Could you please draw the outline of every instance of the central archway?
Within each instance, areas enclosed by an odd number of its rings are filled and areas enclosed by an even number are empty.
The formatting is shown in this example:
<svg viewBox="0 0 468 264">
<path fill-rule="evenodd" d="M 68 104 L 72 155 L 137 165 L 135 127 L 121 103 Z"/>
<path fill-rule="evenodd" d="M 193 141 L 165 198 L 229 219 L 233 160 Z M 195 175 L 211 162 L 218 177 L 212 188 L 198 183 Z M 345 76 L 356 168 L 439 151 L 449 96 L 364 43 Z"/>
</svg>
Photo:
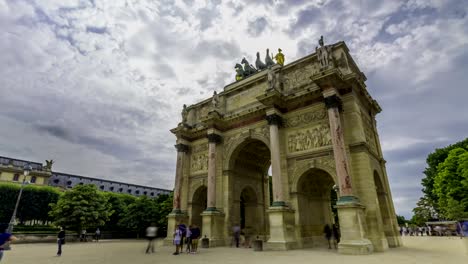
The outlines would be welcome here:
<svg viewBox="0 0 468 264">
<path fill-rule="evenodd" d="M 333 188 L 335 184 L 333 177 L 325 171 L 315 168 L 313 168 L 304 173 L 299 179 L 297 183 L 297 191 L 296 195 L 298 211 L 297 215 L 299 224 L 297 232 L 300 237 L 304 247 L 317 247 L 328 246 L 324 236 L 324 228 L 327 223 L 331 227 L 335 222 L 335 218 L 336 216 L 333 209 L 332 201 L 336 201 L 336 193 Z"/>
<path fill-rule="evenodd" d="M 233 226 L 236 225 L 240 226 L 242 231 L 246 237 L 266 237 L 269 231 L 266 210 L 269 206 L 268 169 L 270 165 L 270 151 L 267 145 L 260 140 L 248 139 L 236 148 L 231 158 L 230 175 L 233 185 L 233 203 L 231 207 L 230 221 Z"/>
</svg>

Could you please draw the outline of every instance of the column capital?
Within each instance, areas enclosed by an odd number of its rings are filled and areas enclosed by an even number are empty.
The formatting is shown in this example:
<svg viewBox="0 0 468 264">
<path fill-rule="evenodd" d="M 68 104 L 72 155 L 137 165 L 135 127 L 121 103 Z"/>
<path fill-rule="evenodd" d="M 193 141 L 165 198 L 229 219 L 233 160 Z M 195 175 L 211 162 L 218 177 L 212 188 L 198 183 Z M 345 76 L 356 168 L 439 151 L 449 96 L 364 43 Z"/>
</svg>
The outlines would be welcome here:
<svg viewBox="0 0 468 264">
<path fill-rule="evenodd" d="M 215 143 L 217 144 L 221 142 L 222 138 L 220 135 L 213 133 L 209 134 L 207 136 L 209 143 Z"/>
<path fill-rule="evenodd" d="M 330 96 L 324 97 L 324 99 L 325 105 L 327 109 L 334 108 L 338 108 L 341 112 L 342 108 L 342 102 L 340 98 L 335 94 Z"/>
<path fill-rule="evenodd" d="M 275 125 L 279 126 L 281 125 L 283 121 L 281 116 L 277 114 L 271 114 L 266 116 L 266 119 L 269 125 Z"/>
<path fill-rule="evenodd" d="M 189 146 L 185 144 L 180 143 L 175 145 L 174 145 L 177 150 L 177 152 L 188 152 L 189 148 Z"/>
</svg>

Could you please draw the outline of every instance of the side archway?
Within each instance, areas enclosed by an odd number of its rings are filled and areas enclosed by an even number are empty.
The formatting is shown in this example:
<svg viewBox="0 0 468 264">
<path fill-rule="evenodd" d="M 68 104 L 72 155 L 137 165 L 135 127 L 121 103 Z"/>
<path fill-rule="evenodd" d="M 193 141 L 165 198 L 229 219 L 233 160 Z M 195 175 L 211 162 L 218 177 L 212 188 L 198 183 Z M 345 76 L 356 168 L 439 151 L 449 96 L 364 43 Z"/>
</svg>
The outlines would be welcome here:
<svg viewBox="0 0 468 264">
<path fill-rule="evenodd" d="M 201 213 L 206 209 L 207 205 L 207 187 L 203 185 L 202 185 L 197 188 L 193 194 L 192 199 L 190 205 L 191 208 L 190 213 L 190 222 L 192 225 L 196 225 L 201 228 L 202 228 L 202 218 Z"/>
<path fill-rule="evenodd" d="M 333 178 L 327 171 L 321 169 L 313 168 L 303 173 L 298 179 L 294 187 L 296 191 L 294 192 L 292 197 L 297 207 L 296 214 L 296 234 L 301 242 L 303 247 L 323 247 L 329 245 L 324 237 L 323 232 L 325 225 L 331 225 L 335 223 L 335 217 L 332 206 L 332 200 L 336 195 L 333 189 L 335 182 Z"/>
</svg>

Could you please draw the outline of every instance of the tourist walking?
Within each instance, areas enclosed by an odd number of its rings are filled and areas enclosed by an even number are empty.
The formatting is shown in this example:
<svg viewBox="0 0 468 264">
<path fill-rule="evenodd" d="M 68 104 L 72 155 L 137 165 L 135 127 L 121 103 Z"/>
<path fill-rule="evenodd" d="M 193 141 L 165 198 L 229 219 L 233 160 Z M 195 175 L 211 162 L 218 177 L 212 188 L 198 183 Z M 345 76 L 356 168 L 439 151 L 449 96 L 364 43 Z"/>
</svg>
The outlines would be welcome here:
<svg viewBox="0 0 468 264">
<path fill-rule="evenodd" d="M 176 247 L 176 251 L 172 254 L 174 255 L 178 255 L 179 253 L 179 248 L 181 252 L 182 251 L 181 246 L 181 241 L 183 238 L 183 233 L 179 226 L 174 230 L 174 235 L 173 233 L 174 238 L 173 243 Z"/>
<path fill-rule="evenodd" d="M 233 236 L 235 243 L 235 244 L 237 248 L 239 247 L 240 237 L 240 233 L 241 229 L 240 229 L 239 225 L 234 225 L 233 228 Z"/>
<path fill-rule="evenodd" d="M 192 253 L 197 253 L 199 239 L 201 234 L 200 229 L 197 225 L 192 225 L 191 231 L 192 249 Z"/>
<path fill-rule="evenodd" d="M 6 231 L 7 227 L 7 225 L 3 225 L 3 223 L 0 227 L 1 231 L 0 236 L 0 262 L 2 258 L 4 253 L 4 248 L 8 242 L 16 240 L 16 238 Z"/>
<path fill-rule="evenodd" d="M 192 240 L 191 236 L 192 234 L 191 230 L 192 226 L 190 224 L 189 228 L 186 229 L 186 251 L 187 253 L 191 253 L 192 249 Z"/>
<path fill-rule="evenodd" d="M 146 230 L 146 236 L 148 240 L 148 246 L 147 244 L 146 254 L 149 254 L 151 249 L 151 253 L 153 253 L 155 252 L 154 247 L 154 239 L 156 238 L 157 232 L 157 228 L 153 222 Z"/>
<path fill-rule="evenodd" d="M 99 242 L 99 240 L 101 236 L 101 232 L 99 228 L 97 228 L 95 232 L 95 238 L 96 242 Z"/>
<path fill-rule="evenodd" d="M 80 241 L 85 242 L 87 242 L 87 237 L 86 239 L 87 233 L 86 229 L 83 229 L 81 233 Z"/>
<path fill-rule="evenodd" d="M 61 227 L 59 232 L 57 236 L 57 243 L 58 247 L 57 256 L 60 257 L 62 253 L 62 245 L 65 244 L 65 232 L 63 228 L 64 227 Z"/>
<path fill-rule="evenodd" d="M 333 224 L 332 229 L 332 231 L 334 239 L 334 246 L 336 250 L 337 248 L 337 246 L 340 242 L 341 235 L 337 224 Z"/>
<path fill-rule="evenodd" d="M 325 235 L 325 237 L 328 243 L 328 248 L 331 249 L 331 242 L 330 242 L 332 235 L 332 230 L 328 224 L 326 224 L 324 228 L 324 231 L 323 231 Z"/>
</svg>

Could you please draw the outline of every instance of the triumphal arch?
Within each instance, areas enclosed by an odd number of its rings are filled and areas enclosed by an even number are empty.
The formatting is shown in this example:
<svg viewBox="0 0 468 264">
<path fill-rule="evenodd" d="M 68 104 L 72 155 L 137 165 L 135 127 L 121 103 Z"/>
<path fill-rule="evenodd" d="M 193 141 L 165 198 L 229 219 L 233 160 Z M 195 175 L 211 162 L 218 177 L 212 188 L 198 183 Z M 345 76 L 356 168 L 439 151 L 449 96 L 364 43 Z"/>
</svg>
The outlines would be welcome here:
<svg viewBox="0 0 468 264">
<path fill-rule="evenodd" d="M 376 125 L 375 117 L 382 109 L 368 92 L 365 83 L 366 78 L 353 60 L 345 43 L 341 42 L 331 45 L 323 45 L 322 38 L 314 53 L 288 64 L 274 64 L 246 76 L 240 75 L 236 76 L 237 81 L 224 87 L 222 91 L 203 101 L 183 108 L 181 124 L 170 131 L 176 135 L 177 162 L 174 195 L 174 210 L 168 217 L 168 242 L 175 227 L 179 223 L 199 225 L 202 235 L 210 239 L 210 246 L 230 245 L 232 239 L 232 228 L 239 225 L 247 237 L 264 240 L 266 249 L 282 250 L 323 246 L 327 244 L 323 234 L 325 224 L 339 224 L 341 235 L 338 251 L 345 254 L 366 254 L 401 245 L 395 213 Z"/>
</svg>

